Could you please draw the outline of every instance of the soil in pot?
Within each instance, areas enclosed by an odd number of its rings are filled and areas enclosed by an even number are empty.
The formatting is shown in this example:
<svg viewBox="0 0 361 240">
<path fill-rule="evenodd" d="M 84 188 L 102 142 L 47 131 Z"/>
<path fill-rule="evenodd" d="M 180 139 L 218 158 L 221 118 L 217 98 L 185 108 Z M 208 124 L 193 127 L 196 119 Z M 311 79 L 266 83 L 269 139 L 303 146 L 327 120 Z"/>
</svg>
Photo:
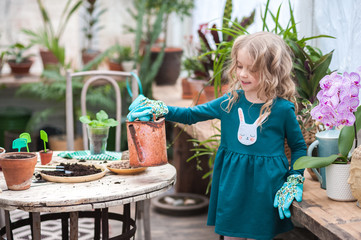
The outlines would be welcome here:
<svg viewBox="0 0 361 240">
<path fill-rule="evenodd" d="M 5 179 L 7 185 L 10 190 L 25 190 L 30 188 L 35 167 L 37 160 L 37 154 L 33 153 L 18 152 L 16 153 L 5 153 L 0 156 L 0 162 L 3 172 Z"/>
<path fill-rule="evenodd" d="M 51 171 L 45 170 L 41 171 L 41 173 L 42 173 L 53 176 L 71 177 L 78 176 L 85 176 L 94 174 L 99 173 L 102 171 L 101 169 L 97 168 L 93 165 L 89 165 L 77 164 L 78 163 L 72 164 L 66 163 L 62 163 L 57 166 L 63 166 L 66 171 L 71 171 L 71 173 L 70 174 L 66 174 L 65 171 Z"/>
<path fill-rule="evenodd" d="M 88 134 L 90 146 L 90 151 L 92 155 L 97 154 L 101 154 L 105 153 L 107 145 L 107 141 L 109 133 L 109 127 L 102 127 L 94 128 L 87 125 Z"/>
</svg>

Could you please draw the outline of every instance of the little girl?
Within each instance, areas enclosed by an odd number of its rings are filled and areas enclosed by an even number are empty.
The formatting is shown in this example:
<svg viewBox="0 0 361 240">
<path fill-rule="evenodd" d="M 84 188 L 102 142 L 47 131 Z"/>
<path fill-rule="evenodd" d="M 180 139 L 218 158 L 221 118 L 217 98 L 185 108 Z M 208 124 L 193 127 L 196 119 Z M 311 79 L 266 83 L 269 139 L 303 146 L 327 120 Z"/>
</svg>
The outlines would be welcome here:
<svg viewBox="0 0 361 240">
<path fill-rule="evenodd" d="M 219 98 L 204 104 L 189 108 L 171 107 L 164 111 L 166 120 L 190 124 L 216 118 L 221 120 L 221 142 L 215 159 L 207 224 L 215 226 L 215 233 L 225 236 L 224 239 L 271 239 L 279 233 L 291 230 L 293 226 L 289 218 L 290 214 L 289 208 L 294 198 L 298 201 L 302 201 L 303 171 L 296 171 L 291 167 L 297 158 L 306 155 L 306 146 L 295 113 L 295 108 L 292 102 L 295 92 L 295 85 L 290 76 L 292 68 L 292 61 L 287 44 L 277 35 L 266 32 L 260 32 L 252 34 L 240 36 L 236 39 L 232 48 L 230 65 L 228 71 L 228 78 L 230 82 L 230 92 Z M 138 103 L 131 106 L 129 116 L 138 117 L 148 113 Z M 290 167 L 284 151 L 285 137 L 292 153 Z"/>
</svg>

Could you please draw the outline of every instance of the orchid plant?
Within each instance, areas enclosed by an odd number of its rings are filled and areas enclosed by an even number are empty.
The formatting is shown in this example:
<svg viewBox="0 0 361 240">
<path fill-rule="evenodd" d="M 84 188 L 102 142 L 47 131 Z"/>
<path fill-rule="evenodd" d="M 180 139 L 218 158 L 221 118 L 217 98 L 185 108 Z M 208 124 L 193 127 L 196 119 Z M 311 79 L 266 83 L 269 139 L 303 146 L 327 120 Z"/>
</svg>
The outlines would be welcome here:
<svg viewBox="0 0 361 240">
<path fill-rule="evenodd" d="M 345 72 L 341 75 L 335 72 L 322 78 L 320 82 L 320 90 L 317 95 L 318 102 L 320 103 L 311 110 L 311 117 L 324 125 L 326 129 L 331 129 L 342 126 L 338 142 L 339 154 L 332 155 L 328 157 L 311 157 L 305 156 L 300 158 L 295 162 L 294 167 L 295 170 L 305 168 L 318 168 L 327 166 L 333 163 L 347 163 L 349 159 L 349 154 L 355 139 L 355 146 L 357 146 L 357 133 L 361 127 L 361 107 L 359 107 L 360 101 L 359 96 L 361 77 L 360 78 L 361 67 L 359 67 L 357 72 Z"/>
</svg>

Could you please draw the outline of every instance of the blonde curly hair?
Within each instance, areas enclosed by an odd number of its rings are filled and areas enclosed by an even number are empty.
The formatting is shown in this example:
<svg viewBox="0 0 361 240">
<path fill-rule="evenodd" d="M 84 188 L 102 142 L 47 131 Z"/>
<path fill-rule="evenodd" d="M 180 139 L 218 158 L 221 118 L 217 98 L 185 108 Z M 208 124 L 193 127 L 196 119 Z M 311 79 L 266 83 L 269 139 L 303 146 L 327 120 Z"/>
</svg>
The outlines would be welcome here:
<svg viewBox="0 0 361 240">
<path fill-rule="evenodd" d="M 233 105 L 238 99 L 238 95 L 236 91 L 242 87 L 236 73 L 237 65 L 237 54 L 242 49 L 246 49 L 249 53 L 254 62 L 251 69 L 259 73 L 259 88 L 257 92 L 257 98 L 266 99 L 265 104 L 262 106 L 260 115 L 267 113 L 270 113 L 273 100 L 277 97 L 286 99 L 295 103 L 295 95 L 296 89 L 295 84 L 291 78 L 292 64 L 291 50 L 282 38 L 275 34 L 268 32 L 259 32 L 251 34 L 238 36 L 234 42 L 231 53 L 231 60 L 227 72 L 229 83 L 230 84 L 229 89 L 229 102 L 226 109 L 229 112 Z"/>
</svg>

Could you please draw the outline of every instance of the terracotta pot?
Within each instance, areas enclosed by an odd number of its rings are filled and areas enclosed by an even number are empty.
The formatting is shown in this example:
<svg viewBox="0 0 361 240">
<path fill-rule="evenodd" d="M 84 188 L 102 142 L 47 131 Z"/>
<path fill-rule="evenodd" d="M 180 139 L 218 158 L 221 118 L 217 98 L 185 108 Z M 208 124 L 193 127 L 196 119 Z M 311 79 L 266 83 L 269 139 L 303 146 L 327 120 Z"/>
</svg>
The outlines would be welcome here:
<svg viewBox="0 0 361 240">
<path fill-rule="evenodd" d="M 25 190 L 30 188 L 35 167 L 37 160 L 37 153 L 17 152 L 9 152 L 11 153 L 6 153 L 0 156 L 0 162 L 5 179 L 8 189 L 13 190 Z"/>
<path fill-rule="evenodd" d="M 192 93 L 192 96 L 193 102 L 195 105 L 200 104 L 207 102 L 207 99 L 204 92 L 203 87 L 207 82 L 206 80 L 198 80 L 189 78 L 188 80 L 190 84 Z"/>
<path fill-rule="evenodd" d="M 46 153 L 44 150 L 39 151 L 40 158 L 42 166 L 43 165 L 45 165 L 49 163 L 50 162 L 51 162 L 53 154 L 53 152 L 54 151 L 47 149 Z"/>
<path fill-rule="evenodd" d="M 11 69 L 11 72 L 14 74 L 29 74 L 31 66 L 32 66 L 33 62 L 32 60 L 27 60 L 23 62 L 19 63 L 16 63 L 15 60 L 8 60 L 8 62 L 7 62 Z"/>
<path fill-rule="evenodd" d="M 153 121 L 142 121 L 126 122 L 127 128 L 127 134 L 129 154 L 130 166 L 135 167 L 148 167 L 162 165 L 167 163 L 166 135 L 165 132 L 165 118 L 160 118 L 159 120 Z"/>
<path fill-rule="evenodd" d="M 181 59 L 183 52 L 184 51 L 180 48 L 170 47 L 166 47 L 162 63 L 155 78 L 155 83 L 158 85 L 174 85 L 176 82 L 179 76 L 181 67 Z M 161 49 L 162 48 L 156 47 L 155 47 L 151 49 L 151 61 L 155 61 Z"/>
<path fill-rule="evenodd" d="M 51 68 L 51 66 L 59 64 L 59 62 L 55 55 L 51 51 L 47 50 L 40 49 L 40 55 L 42 60 L 43 66 L 44 69 Z"/>
<path fill-rule="evenodd" d="M 124 69 L 122 65 L 122 64 L 117 63 L 110 60 L 107 61 L 109 70 L 118 71 L 124 71 Z"/>
<path fill-rule="evenodd" d="M 187 78 L 183 78 L 181 83 L 182 87 L 182 99 L 191 99 L 193 98 L 192 91 L 190 84 Z"/>
<path fill-rule="evenodd" d="M 208 101 L 214 100 L 215 98 L 215 93 L 214 86 L 212 86 L 207 85 L 203 87 L 205 88 L 204 89 L 205 95 Z M 225 84 L 221 86 L 221 91 L 218 95 L 218 97 L 222 96 L 224 94 L 228 91 L 228 86 L 229 88 L 228 84 Z"/>
<path fill-rule="evenodd" d="M 95 59 L 95 57 L 97 57 L 100 53 L 100 51 L 92 50 L 83 50 L 82 53 L 82 61 L 83 65 L 85 65 L 91 61 Z"/>
</svg>

